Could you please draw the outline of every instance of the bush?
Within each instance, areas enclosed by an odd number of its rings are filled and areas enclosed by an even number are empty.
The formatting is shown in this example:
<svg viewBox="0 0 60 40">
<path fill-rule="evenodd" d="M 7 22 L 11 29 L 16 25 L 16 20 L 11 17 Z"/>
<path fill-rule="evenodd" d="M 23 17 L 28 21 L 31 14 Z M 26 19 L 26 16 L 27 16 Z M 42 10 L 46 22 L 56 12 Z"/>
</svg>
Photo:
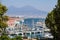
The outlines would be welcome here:
<svg viewBox="0 0 60 40">
<path fill-rule="evenodd" d="M 11 38 L 7 35 L 2 35 L 0 38 L 0 40 L 22 40 L 22 37 L 20 36 L 16 36 L 15 38 Z"/>
<path fill-rule="evenodd" d="M 6 35 L 2 35 L 0 38 L 0 40 L 10 40 L 10 38 Z"/>
</svg>

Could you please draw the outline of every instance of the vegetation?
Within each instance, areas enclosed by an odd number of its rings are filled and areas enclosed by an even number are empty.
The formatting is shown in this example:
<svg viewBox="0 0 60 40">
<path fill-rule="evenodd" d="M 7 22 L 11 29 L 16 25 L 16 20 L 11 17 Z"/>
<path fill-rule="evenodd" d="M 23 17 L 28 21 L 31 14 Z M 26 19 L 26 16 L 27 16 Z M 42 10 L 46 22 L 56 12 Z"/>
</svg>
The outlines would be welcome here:
<svg viewBox="0 0 60 40">
<path fill-rule="evenodd" d="M 6 22 L 8 21 L 8 16 L 5 15 L 5 14 L 7 10 L 6 6 L 5 6 L 0 3 L 0 31 L 1 33 L 5 32 L 5 28 L 8 26 Z"/>
<path fill-rule="evenodd" d="M 22 37 L 20 36 L 16 36 L 15 39 L 18 40 L 22 40 Z"/>
<path fill-rule="evenodd" d="M 0 36 L 0 40 L 22 40 L 22 37 L 20 36 L 16 36 L 15 38 L 11 38 L 7 35 L 6 34 L 6 29 L 5 31 L 6 27 L 8 27 L 7 23 L 6 22 L 8 21 L 9 17 L 5 15 L 6 11 L 7 11 L 7 7 L 3 5 L 0 3 L 0 34 L 1 32 Z"/>
<path fill-rule="evenodd" d="M 58 2 L 54 9 L 49 13 L 48 14 L 45 21 L 47 28 L 48 26 L 51 30 L 52 35 L 54 36 L 54 40 L 59 40 L 60 38 L 60 0 L 58 0 Z"/>
<path fill-rule="evenodd" d="M 10 40 L 10 38 L 6 35 L 2 35 L 0 38 L 0 40 Z"/>
<path fill-rule="evenodd" d="M 2 35 L 0 38 L 0 40 L 22 40 L 22 37 L 21 36 L 17 36 L 13 38 L 10 38 L 10 37 L 6 35 Z"/>
</svg>

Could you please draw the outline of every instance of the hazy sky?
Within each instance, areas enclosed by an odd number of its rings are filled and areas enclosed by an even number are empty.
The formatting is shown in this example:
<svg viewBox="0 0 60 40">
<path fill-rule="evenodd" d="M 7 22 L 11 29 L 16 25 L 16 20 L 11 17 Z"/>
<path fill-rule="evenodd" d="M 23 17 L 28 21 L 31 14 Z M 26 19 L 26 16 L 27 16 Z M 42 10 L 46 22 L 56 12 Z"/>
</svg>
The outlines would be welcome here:
<svg viewBox="0 0 60 40">
<path fill-rule="evenodd" d="M 57 4 L 57 0 L 2 0 L 1 2 L 8 7 L 14 6 L 15 7 L 20 8 L 24 6 L 28 6 L 26 5 L 30 6 L 34 7 L 34 8 L 48 12 L 52 10 L 55 6 Z"/>
</svg>

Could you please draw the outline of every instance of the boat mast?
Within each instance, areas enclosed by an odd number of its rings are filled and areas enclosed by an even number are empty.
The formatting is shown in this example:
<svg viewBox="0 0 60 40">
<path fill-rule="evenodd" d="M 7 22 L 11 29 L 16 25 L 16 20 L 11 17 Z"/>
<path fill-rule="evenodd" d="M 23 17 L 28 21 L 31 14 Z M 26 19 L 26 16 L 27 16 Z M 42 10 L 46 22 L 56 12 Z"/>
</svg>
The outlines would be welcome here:
<svg viewBox="0 0 60 40">
<path fill-rule="evenodd" d="M 35 27 L 34 22 L 34 20 L 32 20 L 33 29 Z"/>
</svg>

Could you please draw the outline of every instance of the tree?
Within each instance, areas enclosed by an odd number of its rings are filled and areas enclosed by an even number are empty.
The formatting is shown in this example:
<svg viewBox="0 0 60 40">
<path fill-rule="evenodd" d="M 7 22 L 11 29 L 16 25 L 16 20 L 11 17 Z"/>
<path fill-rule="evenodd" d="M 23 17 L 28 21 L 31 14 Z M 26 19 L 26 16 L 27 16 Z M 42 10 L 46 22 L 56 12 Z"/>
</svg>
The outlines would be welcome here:
<svg viewBox="0 0 60 40">
<path fill-rule="evenodd" d="M 0 38 L 0 40 L 12 40 L 8 37 L 10 36 L 4 35 L 3 34 Z"/>
<path fill-rule="evenodd" d="M 21 36 L 17 36 L 11 39 L 12 40 L 22 40 L 22 37 Z"/>
<path fill-rule="evenodd" d="M 0 3 L 0 30 L 3 32 L 5 32 L 5 28 L 8 26 L 6 22 L 7 22 L 9 17 L 5 15 L 6 11 L 7 11 L 7 7 L 3 5 Z"/>
<path fill-rule="evenodd" d="M 0 15 L 1 17 L 5 14 L 7 10 L 6 6 L 5 6 L 0 3 Z"/>
<path fill-rule="evenodd" d="M 48 14 L 45 21 L 47 28 L 48 26 L 51 30 L 52 35 L 54 36 L 54 40 L 59 40 L 60 38 L 60 0 L 58 0 L 58 2 L 55 8 L 49 13 Z"/>
<path fill-rule="evenodd" d="M 22 40 L 22 37 L 20 36 L 16 36 L 15 39 L 18 40 Z"/>
</svg>

